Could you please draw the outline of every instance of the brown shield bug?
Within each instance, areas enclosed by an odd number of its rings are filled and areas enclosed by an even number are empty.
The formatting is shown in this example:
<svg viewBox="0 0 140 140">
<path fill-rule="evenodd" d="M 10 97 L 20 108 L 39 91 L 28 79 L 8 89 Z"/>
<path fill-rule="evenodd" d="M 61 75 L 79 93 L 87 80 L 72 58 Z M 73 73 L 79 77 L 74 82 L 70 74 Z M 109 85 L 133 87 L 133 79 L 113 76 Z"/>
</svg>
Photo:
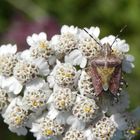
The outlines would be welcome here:
<svg viewBox="0 0 140 140">
<path fill-rule="evenodd" d="M 121 59 L 116 57 L 117 56 L 110 54 L 112 53 L 105 52 L 105 50 L 107 51 L 110 47 L 110 45 L 108 44 L 104 44 L 102 47 L 103 50 L 95 57 L 91 60 L 91 72 L 92 80 L 96 95 L 98 95 L 103 92 L 101 91 L 105 91 L 109 90 L 113 95 L 116 95 L 118 92 L 120 85 L 122 74 L 121 66 L 122 62 L 122 60 Z"/>
<path fill-rule="evenodd" d="M 122 58 L 119 57 L 113 53 L 112 52 L 112 46 L 118 37 L 119 35 L 116 36 L 114 41 L 113 42 L 111 46 L 109 43 L 107 43 L 102 45 L 92 36 L 84 29 L 96 42 L 97 44 L 101 46 L 101 50 L 99 52 L 96 56 L 93 56 L 93 58 L 90 62 L 90 67 L 91 65 L 90 72 L 92 78 L 92 82 L 94 87 L 95 93 L 97 96 L 104 92 L 108 91 L 115 96 L 119 94 L 122 89 L 122 84 L 123 86 L 124 82 L 122 78 Z M 122 32 L 126 26 L 124 28 L 119 31 Z"/>
</svg>

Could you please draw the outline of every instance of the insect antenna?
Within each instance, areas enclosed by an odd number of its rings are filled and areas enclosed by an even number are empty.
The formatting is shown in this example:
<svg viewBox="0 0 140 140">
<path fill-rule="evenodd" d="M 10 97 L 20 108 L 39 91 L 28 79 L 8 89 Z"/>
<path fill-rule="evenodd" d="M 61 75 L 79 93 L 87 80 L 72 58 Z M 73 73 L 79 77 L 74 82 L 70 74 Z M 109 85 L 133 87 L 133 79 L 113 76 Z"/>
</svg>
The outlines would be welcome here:
<svg viewBox="0 0 140 140">
<path fill-rule="evenodd" d="M 121 31 L 120 29 L 118 36 L 117 34 L 112 44 L 111 43 L 111 48 L 117 39 L 127 26 L 126 24 L 122 29 L 121 27 Z"/>
<path fill-rule="evenodd" d="M 102 47 L 102 44 L 97 41 L 85 28 L 83 29 L 93 40 L 94 38 L 94 40 L 98 45 Z"/>
</svg>

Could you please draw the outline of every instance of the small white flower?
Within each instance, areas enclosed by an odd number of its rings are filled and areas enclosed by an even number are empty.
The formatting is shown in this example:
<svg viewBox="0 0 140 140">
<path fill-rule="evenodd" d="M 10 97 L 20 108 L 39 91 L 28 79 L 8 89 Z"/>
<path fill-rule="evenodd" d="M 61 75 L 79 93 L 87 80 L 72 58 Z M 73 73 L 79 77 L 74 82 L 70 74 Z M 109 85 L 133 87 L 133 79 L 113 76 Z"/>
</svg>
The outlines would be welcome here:
<svg viewBox="0 0 140 140">
<path fill-rule="evenodd" d="M 17 61 L 15 56 L 11 55 L 2 55 L 4 56 L 0 56 L 0 73 L 5 76 L 11 76 L 13 73 L 13 69 Z"/>
<path fill-rule="evenodd" d="M 10 131 L 11 131 L 18 134 L 19 135 L 26 135 L 27 133 L 27 129 L 25 128 L 27 125 L 28 120 L 29 118 L 29 114 L 27 110 L 26 110 L 22 104 L 21 99 L 22 98 L 18 97 L 14 99 L 13 99 L 10 104 L 6 110 L 4 114 L 2 114 L 3 118 L 4 118 L 4 122 L 8 124 L 9 126 Z"/>
<path fill-rule="evenodd" d="M 40 78 L 39 78 L 37 79 L 36 79 L 27 84 L 26 87 L 22 101 L 23 101 L 24 106 L 26 106 L 26 109 L 36 112 L 42 111 L 42 110 L 46 108 L 47 104 L 47 101 L 51 93 L 51 91 L 48 86 L 49 85 L 45 82 L 46 81 Z"/>
<path fill-rule="evenodd" d="M 55 139 L 53 138 L 57 139 L 58 136 L 62 135 L 62 134 L 64 131 L 64 125 L 60 124 L 55 120 L 50 118 L 45 114 L 46 115 L 44 115 L 35 121 L 35 123 L 33 123 L 32 128 L 30 131 L 34 133 L 34 136 L 38 139 L 36 140 L 49 139 L 47 140 L 51 139 Z"/>
<path fill-rule="evenodd" d="M 94 26 L 90 27 L 89 29 L 87 28 L 85 28 L 89 34 L 92 34 L 90 35 L 97 37 L 95 38 L 99 37 L 100 31 L 99 27 L 92 27 Z"/>
<path fill-rule="evenodd" d="M 20 62 L 17 63 L 14 69 L 14 77 L 22 84 L 24 84 L 28 82 L 37 77 L 38 74 L 39 76 L 39 70 L 37 66 L 32 64 L 32 63 L 20 61 Z"/>
<path fill-rule="evenodd" d="M 10 103 L 15 97 L 14 93 L 12 92 L 8 92 L 10 91 L 5 88 L 7 87 L 4 87 L 4 86 L 6 79 L 5 77 L 1 76 L 0 77 L 0 82 L 1 80 L 0 85 L 0 113 L 4 113 Z M 16 86 L 18 85 L 14 86 L 15 90 L 15 92 L 17 87 Z"/>
<path fill-rule="evenodd" d="M 10 97 L 10 93 L 9 93 L 4 89 L 0 88 L 0 112 L 3 113 L 8 106 L 9 104 L 12 99 L 12 94 Z"/>
<path fill-rule="evenodd" d="M 92 138 L 96 139 L 97 140 L 110 140 L 114 138 L 114 136 L 116 136 L 117 129 L 113 122 L 110 118 L 103 116 L 105 117 L 103 117 L 93 125 L 90 126 L 89 129 L 91 132 L 89 136 L 87 137 L 89 137 L 88 140 Z"/>
<path fill-rule="evenodd" d="M 33 34 L 32 36 L 28 36 L 27 39 L 27 43 L 32 47 L 39 47 L 43 48 L 47 46 L 48 44 L 47 37 L 46 33 L 42 32 L 38 34 Z"/>
<path fill-rule="evenodd" d="M 95 94 L 93 85 L 91 77 L 84 69 L 81 73 L 80 78 L 78 82 L 78 88 L 80 92 L 81 95 L 86 96 L 91 98 L 95 97 Z"/>
<path fill-rule="evenodd" d="M 30 52 L 30 56 L 34 59 L 39 58 L 43 58 L 49 61 L 51 60 L 49 59 L 53 59 L 50 57 L 55 57 L 51 55 L 53 55 L 53 51 L 51 47 L 50 48 L 50 44 L 48 40 L 47 39 L 47 35 L 45 33 L 41 32 L 40 34 L 33 34 L 32 36 L 28 36 L 27 39 L 27 43 L 31 46 L 29 50 Z"/>
<path fill-rule="evenodd" d="M 48 115 L 52 117 L 50 118 L 56 118 L 57 121 L 61 123 L 65 124 L 67 119 L 70 115 L 71 110 L 74 104 L 75 104 L 77 92 L 75 91 L 73 91 L 69 88 L 60 87 L 56 85 L 55 84 L 54 90 L 52 94 L 47 103 L 48 104 L 48 108 L 49 110 Z"/>
<path fill-rule="evenodd" d="M 79 31 L 80 30 L 76 27 L 72 26 L 69 27 L 65 25 L 61 28 L 61 35 L 56 35 L 52 37 L 51 42 L 51 47 L 55 50 L 56 54 L 61 54 L 69 52 L 76 48 L 76 46 L 78 39 L 77 40 L 77 35 Z"/>
<path fill-rule="evenodd" d="M 34 59 L 32 63 L 38 67 L 39 71 L 39 75 L 46 76 L 50 73 L 50 71 L 48 63 L 44 58 L 36 58 L 38 59 Z"/>
<path fill-rule="evenodd" d="M 75 66 L 74 68 L 71 64 L 67 63 L 61 63 L 58 61 L 57 60 L 57 64 L 54 68 L 50 74 L 51 75 L 47 77 L 49 78 L 47 79 L 50 85 L 50 87 L 53 87 L 55 83 L 56 84 L 60 85 L 64 87 L 64 86 L 67 87 L 73 87 L 75 82 L 76 82 L 77 78 L 77 72 L 75 68 Z"/>
<path fill-rule="evenodd" d="M 73 26 L 71 26 L 63 25 L 61 29 L 61 34 L 68 34 L 66 33 L 77 34 L 78 32 L 78 28 Z"/>
<path fill-rule="evenodd" d="M 20 82 L 18 83 L 25 84 L 28 82 L 29 82 L 34 79 L 37 78 L 38 75 L 45 76 L 49 74 L 50 70 L 49 71 L 49 66 L 47 62 L 44 58 L 39 58 L 32 60 L 22 59 L 21 57 L 21 60 L 19 60 L 14 68 L 14 77 Z"/>
<path fill-rule="evenodd" d="M 128 54 L 127 53 L 124 57 L 122 64 L 122 70 L 127 73 L 131 73 L 132 69 L 133 67 L 134 69 L 134 63 L 133 65 L 134 60 L 134 56 Z"/>
<path fill-rule="evenodd" d="M 18 52 L 17 55 L 18 60 L 31 61 L 34 59 L 31 57 L 31 53 L 29 49 L 27 49 L 21 52 Z"/>
<path fill-rule="evenodd" d="M 71 128 L 66 132 L 66 133 L 63 139 L 64 140 L 85 140 L 86 138 L 84 134 L 84 131 L 83 130 L 79 130 Z"/>
<path fill-rule="evenodd" d="M 80 120 L 82 120 L 84 122 L 89 122 L 93 120 L 97 117 L 99 112 L 98 113 L 99 108 L 96 104 L 95 100 L 94 99 L 90 99 L 86 97 L 78 96 L 74 106 L 72 110 L 72 114 Z"/>
<path fill-rule="evenodd" d="M 6 45 L 1 45 L 0 48 L 0 55 L 14 54 L 17 52 L 17 46 L 15 45 L 8 44 Z"/>
<path fill-rule="evenodd" d="M 82 39 L 83 38 L 84 39 L 84 38 L 87 38 L 90 37 L 90 35 L 96 39 L 99 37 L 100 31 L 99 27 L 90 27 L 90 28 L 84 28 L 87 32 L 84 31 L 84 30 L 81 29 L 80 31 L 79 36 Z M 87 32 L 88 32 L 88 33 Z M 89 35 L 90 34 L 90 35 Z"/>
<path fill-rule="evenodd" d="M 81 30 L 78 37 L 79 37 L 79 41 L 77 45 L 78 49 L 84 54 L 87 59 L 93 59 L 91 58 L 95 56 L 93 55 L 97 55 L 101 48 L 101 46 L 97 43 L 98 42 L 99 42 L 98 36 L 99 34 L 99 28 L 97 27 L 95 28 L 93 27 L 89 29 L 85 28 L 85 30 L 88 32 L 86 32 L 83 30 Z M 93 38 L 90 36 L 91 34 L 93 37 Z M 98 41 L 96 43 L 95 39 L 96 40 Z"/>
<path fill-rule="evenodd" d="M 30 50 L 26 50 L 24 51 L 21 53 L 20 53 L 18 57 L 19 61 L 22 61 L 28 64 L 28 63 L 36 66 L 37 68 L 38 66 L 39 74 L 43 76 L 44 76 L 48 75 L 50 71 L 49 69 L 49 65 L 51 62 L 51 65 L 54 64 L 55 58 L 52 57 L 54 56 L 50 57 L 51 58 L 47 61 L 45 58 L 41 57 L 35 58 L 34 59 L 31 57 Z"/>
<path fill-rule="evenodd" d="M 68 117 L 67 120 L 67 124 L 71 126 L 71 128 L 81 130 L 85 129 L 86 125 L 86 122 L 84 122 L 78 118 L 74 116 L 73 117 L 72 115 Z"/>
<path fill-rule="evenodd" d="M 129 50 L 129 45 L 124 41 L 126 40 L 120 40 L 118 37 L 115 41 L 115 36 L 111 35 L 110 36 L 102 38 L 101 41 L 102 44 L 109 43 L 109 45 L 113 45 L 111 46 L 113 51 L 117 53 L 127 53 Z"/>
<path fill-rule="evenodd" d="M 87 59 L 82 53 L 80 50 L 74 49 L 76 50 L 71 51 L 69 54 L 65 55 L 65 62 L 68 63 L 69 63 L 75 66 L 79 65 L 81 67 L 79 68 L 84 68 L 85 67 L 87 63 Z"/>
<path fill-rule="evenodd" d="M 49 75 L 47 78 L 48 84 L 49 82 L 49 87 L 52 88 L 54 87 L 55 83 L 55 79 L 53 75 Z M 50 74 L 52 74 L 51 72 Z"/>
<path fill-rule="evenodd" d="M 1 83 L 2 81 L 2 88 L 3 88 L 9 92 L 11 92 L 15 94 L 16 95 L 20 93 L 23 87 L 23 85 L 13 76 L 9 77 L 3 77 Z"/>
<path fill-rule="evenodd" d="M 53 94 L 54 98 L 53 100 L 53 104 L 56 109 L 60 111 L 71 111 L 72 107 L 74 104 L 76 100 L 76 96 L 77 92 L 70 91 L 72 90 L 68 88 L 63 88 L 56 86 L 55 86 Z"/>
<path fill-rule="evenodd" d="M 8 77 L 12 75 L 13 73 L 13 69 L 17 61 L 16 59 L 16 55 L 15 55 L 17 50 L 17 46 L 15 45 L 11 46 L 13 45 L 9 44 L 8 45 L 4 45 L 0 46 L 0 73 L 4 76 L 8 76 Z"/>
</svg>

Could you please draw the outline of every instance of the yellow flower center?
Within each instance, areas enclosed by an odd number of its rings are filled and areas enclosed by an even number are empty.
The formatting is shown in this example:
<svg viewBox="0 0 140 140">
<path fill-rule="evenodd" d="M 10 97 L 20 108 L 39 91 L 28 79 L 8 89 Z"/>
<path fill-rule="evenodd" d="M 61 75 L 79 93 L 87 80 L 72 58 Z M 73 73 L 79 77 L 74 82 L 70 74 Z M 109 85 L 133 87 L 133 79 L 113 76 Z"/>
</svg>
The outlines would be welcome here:
<svg viewBox="0 0 140 140">
<path fill-rule="evenodd" d="M 136 129 L 130 130 L 130 133 L 134 135 L 137 135 L 135 134 L 139 133 L 140 129 L 138 126 Z"/>
<path fill-rule="evenodd" d="M 62 107 L 66 106 L 65 105 L 65 101 L 61 101 L 59 102 Z"/>
<path fill-rule="evenodd" d="M 91 107 L 89 106 L 84 106 L 84 112 L 89 113 L 91 112 Z"/>
<path fill-rule="evenodd" d="M 39 47 L 44 49 L 45 48 L 47 47 L 45 43 L 44 42 L 40 42 L 40 46 Z"/>
<path fill-rule="evenodd" d="M 53 135 L 53 131 L 50 129 L 46 129 L 44 132 L 44 134 L 48 136 Z"/>
<path fill-rule="evenodd" d="M 63 76 L 64 77 L 71 78 L 72 77 L 72 73 L 68 71 L 65 71 L 62 67 L 59 72 L 59 74 Z"/>
<path fill-rule="evenodd" d="M 71 78 L 72 76 L 72 74 L 70 73 L 65 73 L 65 77 Z"/>
<path fill-rule="evenodd" d="M 62 76 L 69 78 L 73 77 L 72 76 L 72 74 L 68 72 L 62 72 L 62 74 L 61 72 Z"/>
<path fill-rule="evenodd" d="M 22 120 L 21 119 L 18 115 L 15 119 L 15 123 L 18 125 L 20 125 Z"/>
<path fill-rule="evenodd" d="M 35 105 L 35 108 L 38 104 L 37 101 L 33 101 L 32 103 L 34 107 Z"/>
<path fill-rule="evenodd" d="M 134 130 L 130 130 L 130 133 L 134 135 L 136 134 L 136 131 Z"/>
</svg>

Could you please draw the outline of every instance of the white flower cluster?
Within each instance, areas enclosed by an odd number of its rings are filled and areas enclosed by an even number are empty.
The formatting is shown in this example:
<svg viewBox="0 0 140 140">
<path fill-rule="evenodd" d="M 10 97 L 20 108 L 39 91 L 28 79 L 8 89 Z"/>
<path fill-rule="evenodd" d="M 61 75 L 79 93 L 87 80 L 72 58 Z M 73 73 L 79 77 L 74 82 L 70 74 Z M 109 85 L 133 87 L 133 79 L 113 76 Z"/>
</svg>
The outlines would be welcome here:
<svg viewBox="0 0 140 140">
<path fill-rule="evenodd" d="M 64 25 L 61 29 L 61 33 L 52 37 L 50 41 L 47 40 L 47 35 L 43 32 L 27 37 L 27 42 L 30 48 L 21 52 L 17 52 L 17 46 L 9 44 L 0 46 L 0 111 L 5 123 L 9 125 L 9 130 L 20 135 L 26 135 L 28 131 L 32 132 L 34 136 L 38 140 L 119 140 L 123 138 L 130 140 L 139 132 L 140 114 L 140 107 L 129 113 L 125 111 L 129 106 L 129 100 L 128 95 L 125 89 L 126 82 L 123 78 L 123 73 L 130 73 L 134 66 L 133 62 L 134 58 L 128 53 L 129 49 L 129 45 L 125 41 L 118 38 L 117 39 L 112 35 L 99 39 L 99 35 L 100 31 L 98 27 L 85 28 L 84 30 L 77 27 Z"/>
</svg>

